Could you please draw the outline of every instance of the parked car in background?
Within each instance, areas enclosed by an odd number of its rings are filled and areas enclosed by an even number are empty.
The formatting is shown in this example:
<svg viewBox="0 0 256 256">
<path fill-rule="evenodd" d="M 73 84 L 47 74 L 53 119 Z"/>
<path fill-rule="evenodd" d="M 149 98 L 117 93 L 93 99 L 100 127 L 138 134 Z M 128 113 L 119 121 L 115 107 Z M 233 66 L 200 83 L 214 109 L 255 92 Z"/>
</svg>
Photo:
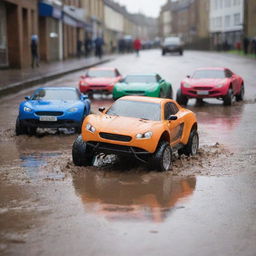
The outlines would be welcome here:
<svg viewBox="0 0 256 256">
<path fill-rule="evenodd" d="M 183 51 L 184 51 L 183 47 L 183 43 L 181 39 L 178 37 L 168 37 L 166 38 L 165 38 L 163 43 L 162 46 L 162 54 L 163 56 L 167 54 L 165 53 L 172 53 L 176 52 L 180 54 L 181 55 L 183 55 Z"/>
<path fill-rule="evenodd" d="M 76 132 L 81 132 L 81 126 L 85 116 L 87 116 L 90 112 L 90 101 L 87 96 L 80 93 L 77 88 L 69 87 L 46 87 L 44 88 L 40 88 L 35 91 L 32 96 L 26 96 L 25 98 L 26 100 L 21 103 L 19 107 L 19 114 L 16 121 L 16 135 L 26 134 L 35 135 L 37 128 L 75 128 Z"/>
<path fill-rule="evenodd" d="M 207 98 L 215 98 L 223 100 L 224 105 L 231 105 L 234 97 L 235 97 L 237 101 L 242 101 L 244 97 L 244 93 L 245 91 L 243 78 L 237 75 L 227 68 L 217 67 L 201 68 L 197 69 L 191 77 L 189 76 L 182 81 L 180 89 L 178 90 L 176 99 L 178 103 L 185 106 L 190 98 L 202 99 Z"/>
<path fill-rule="evenodd" d="M 165 98 L 169 98 L 171 99 L 173 95 L 172 85 L 161 77 L 159 74 L 152 73 L 150 74 L 136 74 L 128 75 L 122 80 L 119 83 L 115 84 L 113 91 L 113 99 L 115 100 L 123 96 L 134 95 L 145 96 Z"/>
<path fill-rule="evenodd" d="M 198 149 L 199 141 L 197 130 L 197 120 L 195 114 L 191 111 L 183 108 L 174 101 L 169 99 L 135 96 L 127 96 L 119 99 L 108 109 L 102 108 L 98 109 L 102 112 L 99 116 L 94 114 L 87 116 L 83 123 L 82 130 L 82 135 L 77 138 L 73 145 L 72 155 L 74 164 L 80 166 L 87 166 L 92 165 L 95 156 L 101 153 L 110 154 L 115 154 L 122 157 L 133 157 L 143 162 L 151 164 L 150 166 L 160 171 L 166 171 L 170 169 L 172 164 L 172 152 L 177 150 L 179 154 L 191 155 L 195 155 Z"/>
<path fill-rule="evenodd" d="M 82 76 L 79 82 L 79 88 L 82 93 L 87 93 L 92 98 L 94 93 L 107 94 L 112 94 L 112 92 L 114 85 L 122 79 L 122 76 L 118 70 L 119 69 L 113 68 L 92 68 L 87 70 L 86 75 Z"/>
</svg>

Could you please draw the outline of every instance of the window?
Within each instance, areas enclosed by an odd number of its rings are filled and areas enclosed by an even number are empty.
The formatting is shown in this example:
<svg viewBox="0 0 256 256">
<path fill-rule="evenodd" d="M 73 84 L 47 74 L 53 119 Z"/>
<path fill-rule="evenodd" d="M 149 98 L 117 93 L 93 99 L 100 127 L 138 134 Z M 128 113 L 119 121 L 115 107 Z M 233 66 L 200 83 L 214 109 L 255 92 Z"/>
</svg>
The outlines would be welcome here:
<svg viewBox="0 0 256 256">
<path fill-rule="evenodd" d="M 148 102 L 138 101 L 122 100 L 120 99 L 115 102 L 110 108 L 107 112 L 108 115 L 119 116 L 130 117 L 142 119 L 147 120 L 160 121 L 161 119 L 161 111 L 160 104 L 156 103 L 152 103 Z"/>
<path fill-rule="evenodd" d="M 225 77 L 229 78 L 232 77 L 233 74 L 232 71 L 231 71 L 227 69 L 226 71 L 225 69 Z"/>
<path fill-rule="evenodd" d="M 235 26 L 240 25 L 241 25 L 240 17 L 240 13 L 236 13 L 235 15 L 234 13 L 234 25 L 237 25 Z"/>
<path fill-rule="evenodd" d="M 165 104 L 164 113 L 164 119 L 167 120 L 169 120 L 167 119 L 171 116 L 169 115 L 175 115 L 179 110 L 175 104 L 171 102 L 169 102 Z"/>
<path fill-rule="evenodd" d="M 228 16 L 225 16 L 225 27 L 229 27 L 230 25 L 230 15 L 226 15 Z"/>
<path fill-rule="evenodd" d="M 225 7 L 227 8 L 231 7 L 231 0 L 225 0 Z"/>
<path fill-rule="evenodd" d="M 222 17 L 217 17 L 215 23 L 215 27 L 219 28 L 222 27 Z"/>
</svg>

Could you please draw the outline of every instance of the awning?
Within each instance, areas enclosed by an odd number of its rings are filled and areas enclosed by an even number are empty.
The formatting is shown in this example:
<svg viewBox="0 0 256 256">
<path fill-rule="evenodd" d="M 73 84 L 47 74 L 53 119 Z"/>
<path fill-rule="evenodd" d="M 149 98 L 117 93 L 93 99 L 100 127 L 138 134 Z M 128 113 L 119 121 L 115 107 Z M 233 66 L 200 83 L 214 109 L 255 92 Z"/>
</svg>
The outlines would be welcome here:
<svg viewBox="0 0 256 256">
<path fill-rule="evenodd" d="M 86 22 L 84 16 L 85 18 L 85 13 L 84 9 L 80 8 L 77 8 L 73 6 L 65 5 L 63 7 L 63 22 L 66 24 L 77 27 L 84 27 L 86 26 Z"/>
<path fill-rule="evenodd" d="M 52 17 L 57 19 L 61 19 L 62 17 L 62 10 L 60 8 L 56 7 L 52 4 L 45 2 L 41 2 L 43 1 L 39 2 L 38 7 L 39 12 L 39 16 L 48 17 Z"/>
</svg>

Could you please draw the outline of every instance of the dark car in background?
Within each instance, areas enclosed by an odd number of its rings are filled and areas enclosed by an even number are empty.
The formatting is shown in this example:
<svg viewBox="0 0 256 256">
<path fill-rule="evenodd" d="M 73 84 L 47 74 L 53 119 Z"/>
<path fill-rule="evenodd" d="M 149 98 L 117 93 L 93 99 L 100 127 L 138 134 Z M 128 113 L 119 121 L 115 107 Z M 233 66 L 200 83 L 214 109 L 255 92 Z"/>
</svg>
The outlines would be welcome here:
<svg viewBox="0 0 256 256">
<path fill-rule="evenodd" d="M 180 54 L 181 55 L 183 55 L 183 43 L 179 37 L 168 37 L 166 38 L 165 38 L 163 43 L 162 46 L 162 54 L 163 56 L 167 54 L 165 53 L 174 53 L 176 52 Z"/>
</svg>

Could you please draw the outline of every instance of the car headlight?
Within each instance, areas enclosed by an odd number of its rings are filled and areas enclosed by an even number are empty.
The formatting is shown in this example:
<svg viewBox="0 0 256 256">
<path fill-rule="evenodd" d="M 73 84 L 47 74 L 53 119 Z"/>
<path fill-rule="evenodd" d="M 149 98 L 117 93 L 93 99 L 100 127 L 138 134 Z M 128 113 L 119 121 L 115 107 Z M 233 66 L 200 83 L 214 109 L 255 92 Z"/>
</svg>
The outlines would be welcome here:
<svg viewBox="0 0 256 256">
<path fill-rule="evenodd" d="M 30 108 L 25 106 L 24 109 L 25 112 L 31 112 L 33 110 Z"/>
<path fill-rule="evenodd" d="M 183 87 L 188 88 L 192 87 L 189 85 L 191 84 L 186 83 L 185 84 L 184 82 Z"/>
<path fill-rule="evenodd" d="M 152 137 L 153 133 L 151 131 L 144 133 L 140 133 L 136 135 L 136 138 L 139 139 L 150 139 Z"/>
<path fill-rule="evenodd" d="M 218 84 L 220 85 L 216 85 L 215 88 L 219 88 L 223 87 L 223 84 Z"/>
<path fill-rule="evenodd" d="M 91 132 L 94 133 L 96 131 L 95 126 L 94 128 L 91 124 L 87 123 L 86 126 L 86 130 Z"/>
<path fill-rule="evenodd" d="M 70 112 L 75 112 L 79 109 L 74 107 L 72 108 L 71 108 L 67 111 Z"/>
</svg>

